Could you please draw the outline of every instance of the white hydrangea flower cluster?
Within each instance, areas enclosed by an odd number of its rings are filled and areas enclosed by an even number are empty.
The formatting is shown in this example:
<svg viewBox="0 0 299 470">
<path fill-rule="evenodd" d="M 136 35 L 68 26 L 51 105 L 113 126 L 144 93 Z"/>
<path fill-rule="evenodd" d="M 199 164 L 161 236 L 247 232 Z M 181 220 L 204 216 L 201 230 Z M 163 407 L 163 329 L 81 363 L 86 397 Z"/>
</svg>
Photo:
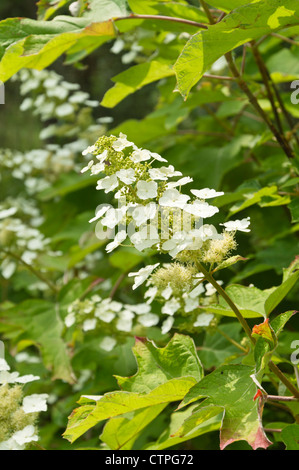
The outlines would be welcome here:
<svg viewBox="0 0 299 470">
<path fill-rule="evenodd" d="M 92 160 L 80 171 L 85 172 L 89 171 L 91 175 L 106 174 L 97 181 L 97 189 L 102 190 L 106 193 L 114 192 L 120 206 L 116 209 L 108 205 L 102 205 L 91 222 L 98 221 L 98 228 L 104 227 L 110 231 L 122 226 L 116 235 L 113 241 L 107 245 L 106 250 L 110 252 L 119 246 L 129 237 L 131 243 L 137 250 L 142 251 L 151 248 L 163 253 L 167 253 L 173 258 L 182 258 L 183 254 L 187 261 L 202 259 L 204 254 L 207 259 L 207 254 L 214 242 L 219 252 L 222 243 L 226 245 L 222 258 L 228 253 L 229 237 L 219 233 L 214 225 L 206 223 L 207 219 L 219 212 L 218 208 L 206 201 L 223 195 L 223 192 L 207 188 L 199 190 L 191 190 L 192 197 L 181 191 L 182 186 L 192 182 L 192 178 L 184 176 L 171 165 L 165 166 L 166 160 L 158 154 L 145 149 L 141 149 L 127 139 L 127 135 L 121 134 L 118 138 L 114 136 L 99 138 L 95 145 L 87 148 L 82 154 L 93 154 L 97 161 Z M 237 230 L 248 230 L 249 218 L 244 220 L 224 223 L 224 232 L 232 234 Z M 164 164 L 158 168 L 152 167 L 155 162 L 160 162 Z M 209 253 L 211 263 L 213 253 Z M 230 249 L 234 248 L 232 240 Z"/>
<path fill-rule="evenodd" d="M 60 254 L 57 252 L 52 252 L 49 246 L 51 240 L 45 237 L 35 225 L 39 225 L 42 219 L 37 208 L 31 205 L 29 200 L 28 205 L 25 209 L 25 216 L 29 216 L 29 220 L 25 222 L 20 218 L 16 216 L 19 212 L 23 212 L 19 201 L 8 201 L 0 206 L 0 246 L 2 249 L 0 259 L 2 262 L 0 267 L 2 276 L 8 279 L 15 273 L 19 259 L 25 263 L 31 265 L 35 263 L 39 255 L 45 251 L 49 254 Z"/>
<path fill-rule="evenodd" d="M 198 313 L 198 309 L 199 305 L 206 305 L 215 301 L 214 296 L 216 292 L 215 288 L 208 282 L 204 282 L 204 278 L 202 274 L 197 272 L 196 267 L 175 262 L 162 264 L 158 263 L 144 267 L 136 272 L 129 273 L 129 277 L 134 277 L 133 291 L 145 282 L 147 289 L 144 295 L 147 304 L 150 305 L 155 300 L 163 304 L 160 312 L 168 317 L 162 322 L 161 330 L 163 334 L 167 333 L 173 326 L 175 322 L 175 316 L 188 317 L 188 323 L 196 327 L 209 325 L 215 317 L 212 313 L 208 315 L 209 322 L 205 318 L 205 324 L 202 324 L 202 313 Z M 217 282 L 221 285 L 221 280 Z"/>
<path fill-rule="evenodd" d="M 45 70 L 40 71 L 23 69 L 13 78 L 20 81 L 20 93 L 24 98 L 20 109 L 25 112 L 32 110 L 33 114 L 39 117 L 42 122 L 46 124 L 39 135 L 42 141 L 55 137 L 66 143 L 61 145 L 55 144 L 46 144 L 41 148 L 23 152 L 4 149 L 0 150 L 0 167 L 9 170 L 10 176 L 23 181 L 27 193 L 32 195 L 47 189 L 59 178 L 62 173 L 67 173 L 73 170 L 79 172 L 78 162 L 82 152 L 88 145 L 90 141 L 94 141 L 98 135 L 106 131 L 106 124 L 112 121 L 109 117 L 95 120 L 92 114 L 95 107 L 99 105 L 99 101 L 91 100 L 88 93 L 81 91 L 79 84 L 67 82 L 64 78 L 53 71 Z"/>
<path fill-rule="evenodd" d="M 48 394 L 35 394 L 24 396 L 23 386 L 27 383 L 41 379 L 31 374 L 22 376 L 17 372 L 10 372 L 10 367 L 4 358 L 0 358 L 0 450 L 26 450 L 27 445 L 39 440 L 36 423 L 39 413 L 47 410 L 47 404 Z"/>
<path fill-rule="evenodd" d="M 96 234 L 100 236 L 113 234 L 114 238 L 105 248 L 108 253 L 130 240 L 130 244 L 139 251 L 150 249 L 161 254 L 169 254 L 173 261 L 162 266 L 158 263 L 146 266 L 135 272 L 129 273 L 129 277 L 134 277 L 133 290 L 146 281 L 147 290 L 145 294 L 146 304 L 150 305 L 155 299 L 162 303 L 161 314 L 167 316 L 162 325 L 162 333 L 166 333 L 174 326 L 175 316 L 188 317 L 190 323 L 196 326 L 206 325 L 213 321 L 214 315 L 203 318 L 197 307 L 210 303 L 215 293 L 214 287 L 203 279 L 198 263 L 208 264 L 211 271 L 229 257 L 231 252 L 236 250 L 235 231 L 249 232 L 250 217 L 219 224 L 224 228 L 220 231 L 205 220 L 219 213 L 219 208 L 207 201 L 225 193 L 208 188 L 190 190 L 190 195 L 182 191 L 183 186 L 193 182 L 192 177 L 185 177 L 164 159 L 161 155 L 146 149 L 139 148 L 122 133 L 118 136 L 100 137 L 96 143 L 85 150 L 84 155 L 92 154 L 94 158 L 82 169 L 82 173 L 89 172 L 93 175 L 100 175 L 96 189 L 102 190 L 107 194 L 113 191 L 115 200 L 119 203 L 118 209 L 106 204 L 100 205 L 94 218 L 89 222 L 97 222 Z"/>
<path fill-rule="evenodd" d="M 101 339 L 100 347 L 105 350 L 112 350 L 117 343 L 117 338 L 123 333 L 131 333 L 136 328 L 140 327 L 145 328 L 155 326 L 159 323 L 159 315 L 152 313 L 150 305 L 146 303 L 136 304 L 137 305 L 126 304 L 114 300 L 109 297 L 104 299 L 100 295 L 96 294 L 90 298 L 82 300 L 76 300 L 68 306 L 67 314 L 64 321 L 66 326 L 69 328 L 74 325 L 81 327 L 84 332 L 96 330 L 107 335 Z"/>
</svg>

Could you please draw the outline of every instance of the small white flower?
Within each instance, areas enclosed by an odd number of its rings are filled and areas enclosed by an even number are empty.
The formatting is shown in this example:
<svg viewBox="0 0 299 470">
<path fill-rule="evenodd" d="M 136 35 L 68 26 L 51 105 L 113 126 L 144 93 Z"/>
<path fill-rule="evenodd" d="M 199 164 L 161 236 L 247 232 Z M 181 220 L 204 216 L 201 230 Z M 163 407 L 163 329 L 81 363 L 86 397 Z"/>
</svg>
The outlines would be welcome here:
<svg viewBox="0 0 299 470">
<path fill-rule="evenodd" d="M 169 252 L 170 256 L 174 257 L 179 253 L 184 250 L 192 243 L 192 239 L 188 234 L 188 233 L 184 231 L 179 231 L 181 232 L 176 232 L 173 237 L 169 240 L 165 241 L 162 245 L 162 249 Z"/>
<path fill-rule="evenodd" d="M 110 208 L 105 214 L 105 215 L 101 221 L 102 225 L 112 229 L 118 225 L 120 223 L 124 216 L 127 208 L 124 206 L 118 209 Z"/>
<path fill-rule="evenodd" d="M 17 212 L 18 209 L 15 207 L 10 207 L 12 208 L 1 210 L 0 213 L 0 220 L 3 219 L 4 219 L 13 215 Z"/>
<path fill-rule="evenodd" d="M 34 381 L 39 380 L 40 378 L 39 376 L 35 376 L 31 374 L 29 374 L 27 375 L 21 376 L 16 379 L 16 382 L 24 384 Z"/>
<path fill-rule="evenodd" d="M 85 156 L 89 154 L 93 154 L 96 150 L 96 146 L 94 145 L 92 146 L 90 146 L 82 152 L 82 155 Z"/>
<path fill-rule="evenodd" d="M 167 162 L 167 160 L 162 157 L 157 153 L 153 152 L 151 152 L 151 157 L 158 161 L 163 162 Z"/>
<path fill-rule="evenodd" d="M 184 299 L 185 305 L 184 309 L 186 313 L 188 313 L 196 309 L 198 306 L 199 305 L 198 298 L 194 298 L 194 299 L 188 296 L 185 296 Z"/>
<path fill-rule="evenodd" d="M 248 228 L 250 224 L 250 217 L 248 217 L 241 220 L 239 220 L 229 221 L 222 224 L 219 224 L 224 226 L 226 231 L 235 231 L 250 232 L 250 228 L 249 230 Z"/>
<path fill-rule="evenodd" d="M 197 190 L 191 190 L 190 192 L 198 198 L 201 199 L 208 199 L 224 195 L 224 192 L 217 192 L 216 190 L 207 188 L 203 188 L 205 189 Z"/>
<path fill-rule="evenodd" d="M 141 252 L 142 251 L 155 245 L 160 242 L 159 235 L 157 229 L 153 226 L 149 225 L 151 226 L 146 226 L 142 228 L 142 229 L 130 236 L 130 239 L 136 249 Z"/>
<path fill-rule="evenodd" d="M 120 132 L 119 136 L 116 141 L 113 142 L 112 147 L 115 151 L 119 152 L 123 150 L 124 148 L 133 146 L 135 145 L 131 142 L 127 140 L 127 136 L 125 134 L 121 133 Z"/>
<path fill-rule="evenodd" d="M 135 314 L 128 310 L 124 310 L 119 313 L 119 318 L 116 324 L 116 327 L 119 331 L 130 332 L 132 328 L 133 321 L 134 315 Z"/>
<path fill-rule="evenodd" d="M 150 312 L 151 310 L 151 306 L 146 303 L 143 303 L 135 305 L 133 304 L 126 304 L 125 306 L 126 310 L 129 310 L 133 312 L 137 315 L 145 314 Z"/>
<path fill-rule="evenodd" d="M 127 234 L 125 230 L 121 230 L 123 231 L 118 232 L 113 242 L 109 243 L 106 247 L 107 254 L 108 253 L 109 253 L 115 249 L 127 238 Z"/>
<path fill-rule="evenodd" d="M 100 343 L 100 348 L 108 352 L 112 351 L 114 348 L 117 342 L 116 341 L 113 337 L 107 336 L 103 338 Z"/>
<path fill-rule="evenodd" d="M 158 186 L 156 182 L 152 181 L 146 182 L 148 181 L 140 180 L 137 184 L 137 195 L 140 199 L 144 200 L 152 198 L 155 198 L 157 195 L 157 190 Z"/>
<path fill-rule="evenodd" d="M 184 208 L 187 202 L 190 198 L 188 195 L 181 194 L 177 189 L 167 189 L 159 200 L 159 205 L 169 207 Z"/>
<path fill-rule="evenodd" d="M 178 176 L 182 176 L 182 173 L 178 171 L 175 171 L 173 166 L 169 165 L 168 167 L 164 166 L 159 168 L 154 168 L 149 170 L 150 177 L 154 180 L 166 180 L 170 177 Z"/>
<path fill-rule="evenodd" d="M 168 333 L 171 329 L 173 325 L 174 321 L 174 318 L 170 316 L 162 323 L 161 331 L 163 335 L 164 334 Z"/>
<path fill-rule="evenodd" d="M 65 324 L 68 328 L 75 324 L 76 318 L 76 317 L 74 313 L 70 313 L 65 317 L 64 322 Z"/>
<path fill-rule="evenodd" d="M 198 327 L 209 326 L 214 317 L 214 315 L 212 314 L 206 313 L 202 313 L 198 315 L 197 318 L 196 322 L 194 324 L 195 327 Z"/>
<path fill-rule="evenodd" d="M 215 206 L 210 205 L 206 202 L 203 202 L 199 200 L 197 200 L 193 202 L 195 203 L 189 204 L 184 206 L 184 211 L 197 217 L 202 218 L 206 218 L 211 217 L 218 212 L 219 212 L 219 209 Z"/>
<path fill-rule="evenodd" d="M 36 431 L 33 425 L 27 425 L 23 430 L 15 432 L 12 437 L 19 445 L 23 445 L 27 443 L 29 443 L 33 441 L 38 441 L 38 437 L 36 433 Z"/>
<path fill-rule="evenodd" d="M 19 373 L 17 372 L 13 372 L 11 373 L 5 370 L 0 372 L 0 384 L 4 384 L 3 385 L 12 383 L 16 383 L 19 376 Z"/>
<path fill-rule="evenodd" d="M 109 323 L 114 319 L 116 315 L 114 312 L 108 311 L 107 310 L 100 307 L 95 310 L 95 316 L 105 323 Z"/>
<path fill-rule="evenodd" d="M 151 153 L 149 150 L 143 149 L 137 149 L 133 151 L 131 157 L 130 155 L 130 159 L 135 163 L 139 163 L 140 162 L 149 160 L 151 157 Z"/>
<path fill-rule="evenodd" d="M 145 327 L 149 327 L 157 325 L 159 322 L 159 316 L 155 314 L 149 313 L 141 315 L 138 318 L 138 322 Z"/>
<path fill-rule="evenodd" d="M 157 211 L 157 207 L 156 204 L 152 202 L 144 206 L 142 205 L 136 205 L 138 206 L 133 209 L 132 216 L 138 227 L 145 223 L 148 220 L 152 220 L 155 216 Z"/>
<path fill-rule="evenodd" d="M 202 283 L 198 284 L 191 292 L 189 292 L 188 296 L 193 299 L 197 298 L 197 297 L 205 291 L 204 287 Z"/>
<path fill-rule="evenodd" d="M 154 270 L 160 263 L 157 263 L 153 265 L 149 265 L 143 268 L 142 268 L 137 272 L 132 272 L 127 275 L 130 277 L 135 276 L 135 279 L 133 287 L 134 290 L 147 280 Z"/>
<path fill-rule="evenodd" d="M 158 291 L 158 288 L 156 287 L 151 287 L 145 292 L 144 297 L 145 299 L 149 299 L 147 301 L 148 304 L 152 303 Z"/>
<path fill-rule="evenodd" d="M 1 450 L 5 451 L 9 451 L 14 450 L 14 451 L 19 450 L 24 450 L 24 446 L 19 445 L 13 438 L 11 438 L 6 441 L 0 442 L 0 452 Z"/>
<path fill-rule="evenodd" d="M 161 293 L 161 295 L 164 299 L 169 300 L 171 296 L 173 291 L 170 285 L 168 285 Z"/>
<path fill-rule="evenodd" d="M 98 161 L 99 160 L 100 163 L 104 163 L 107 160 L 108 156 L 108 151 L 107 149 L 105 150 L 100 154 L 99 153 L 96 157 Z"/>
<path fill-rule="evenodd" d="M 124 183 L 129 185 L 133 183 L 136 179 L 135 174 L 135 170 L 131 168 L 129 169 L 122 169 L 116 172 L 116 176 Z"/>
<path fill-rule="evenodd" d="M 107 193 L 114 190 L 119 184 L 118 178 L 117 178 L 116 174 L 113 174 L 113 175 L 105 177 L 97 182 L 97 186 L 96 189 L 99 190 L 104 189 L 105 191 L 105 193 Z"/>
<path fill-rule="evenodd" d="M 82 327 L 83 329 L 83 331 L 90 331 L 95 329 L 96 327 L 97 321 L 94 317 L 93 319 L 89 319 L 85 320 Z"/>
<path fill-rule="evenodd" d="M 175 182 L 168 182 L 166 186 L 166 189 L 171 189 L 188 184 L 192 182 L 193 182 L 193 178 L 189 177 L 184 177 Z"/>
<path fill-rule="evenodd" d="M 173 316 L 181 306 L 180 301 L 175 298 L 173 296 L 173 298 L 167 301 L 163 306 L 161 310 L 162 313 L 165 314 Z"/>
<path fill-rule="evenodd" d="M 211 296 L 213 295 L 217 292 L 215 288 L 211 283 L 207 283 L 205 286 L 206 290 L 206 296 Z M 222 285 L 223 283 L 223 281 L 219 280 L 217 281 L 219 285 Z"/>
<path fill-rule="evenodd" d="M 105 163 L 100 162 L 95 164 L 91 167 L 91 175 L 96 175 L 104 171 L 105 169 Z"/>
<path fill-rule="evenodd" d="M 94 162 L 92 159 L 88 164 L 88 165 L 84 167 L 81 171 L 81 173 L 84 173 L 91 169 L 94 164 Z"/>
<path fill-rule="evenodd" d="M 109 205 L 103 205 L 103 206 L 99 208 L 96 212 L 96 213 L 95 217 L 89 220 L 89 223 L 91 223 L 101 218 L 108 210 L 108 209 L 112 207 Z"/>
<path fill-rule="evenodd" d="M 7 363 L 5 359 L 1 358 L 0 359 L 0 371 L 8 371 L 10 370 L 10 366 Z"/>
<path fill-rule="evenodd" d="M 44 411 L 47 411 L 47 400 L 49 396 L 48 394 L 32 394 L 32 395 L 24 397 L 22 405 L 22 408 L 25 413 L 36 413 Z"/>
<path fill-rule="evenodd" d="M 213 225 L 209 224 L 203 224 L 198 230 L 200 238 L 201 236 L 202 241 L 205 241 L 211 239 L 221 239 L 222 237 L 223 236 L 219 234 L 218 235 L 217 230 Z"/>
</svg>

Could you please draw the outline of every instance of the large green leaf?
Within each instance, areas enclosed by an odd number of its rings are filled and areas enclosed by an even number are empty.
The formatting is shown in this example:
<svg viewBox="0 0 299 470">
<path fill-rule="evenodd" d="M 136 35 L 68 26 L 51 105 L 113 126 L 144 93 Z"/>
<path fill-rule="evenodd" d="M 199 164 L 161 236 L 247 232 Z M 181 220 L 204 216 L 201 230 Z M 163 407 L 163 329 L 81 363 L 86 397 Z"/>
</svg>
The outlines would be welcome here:
<svg viewBox="0 0 299 470">
<path fill-rule="evenodd" d="M 191 89 L 200 79 L 205 72 L 210 69 L 213 63 L 222 56 L 232 50 L 250 41 L 279 30 L 287 26 L 294 25 L 299 22 L 299 5 L 297 0 L 285 0 L 282 5 L 281 0 L 274 0 L 270 2 L 267 0 L 262 0 L 243 6 L 234 10 L 218 23 L 210 26 L 207 30 L 200 31 L 192 36 L 183 50 L 174 67 L 177 77 L 177 88 L 185 99 L 187 97 Z"/>
<path fill-rule="evenodd" d="M 187 432 L 189 433 L 192 428 L 201 423 L 205 416 L 210 416 L 214 408 L 214 413 L 218 414 L 222 408 L 224 412 L 220 435 L 220 448 L 223 449 L 232 442 L 240 440 L 245 440 L 250 444 L 253 449 L 260 448 L 267 448 L 271 443 L 266 437 L 262 427 L 257 404 L 253 399 L 256 391 L 256 387 L 251 377 L 253 370 L 251 367 L 243 365 L 230 365 L 220 367 L 204 378 L 192 388 L 181 403 L 180 407 L 199 400 L 206 398 L 199 406 L 192 416 L 184 422 L 178 434 L 183 436 Z"/>
<path fill-rule="evenodd" d="M 154 15 L 158 15 L 174 17 L 187 19 L 193 21 L 201 22 L 205 22 L 207 19 L 203 11 L 196 7 L 191 5 L 186 2 L 161 1 L 147 0 L 139 1 L 141 0 L 129 0 L 128 2 L 130 7 L 134 13 L 139 14 Z"/>
<path fill-rule="evenodd" d="M 59 16 L 51 21 L 38 21 L 26 19 L 9 19 L 5 20 L 0 23 L 0 50 L 4 50 L 0 64 L 0 80 L 5 82 L 22 68 L 32 68 L 40 70 L 48 66 L 69 49 L 73 47 L 79 41 L 86 38 L 90 38 L 99 47 L 101 44 L 115 36 L 115 29 L 113 23 L 110 21 L 89 24 L 88 19 Z"/>
<path fill-rule="evenodd" d="M 119 386 L 124 390 L 142 393 L 147 393 L 159 385 L 171 379 L 187 376 L 193 377 L 197 381 L 203 377 L 203 367 L 198 357 L 195 345 L 191 337 L 179 334 L 175 334 L 168 344 L 163 348 L 157 348 L 151 341 L 145 340 L 137 340 L 133 351 L 138 364 L 138 371 L 134 376 L 127 378 L 117 377 Z"/>
<path fill-rule="evenodd" d="M 96 403 L 91 405 L 87 398 L 82 397 L 79 403 L 83 405 L 72 413 L 64 436 L 72 442 L 100 421 L 114 418 L 107 423 L 103 433 L 103 440 L 114 449 L 127 449 L 131 447 L 141 430 L 150 422 L 171 402 L 181 400 L 188 391 L 203 375 L 203 370 L 197 354 L 193 340 L 187 336 L 176 334 L 164 348 L 158 348 L 150 341 L 137 339 L 133 351 L 137 361 L 138 367 L 137 373 L 131 377 L 126 378 L 117 376 L 118 382 L 124 391 L 118 391 L 106 394 L 102 397 L 95 398 Z"/>
<path fill-rule="evenodd" d="M 43 360 L 45 366 L 52 371 L 53 379 L 61 379 L 73 384 L 74 378 L 70 363 L 70 357 L 68 353 L 66 345 L 62 339 L 63 323 L 59 316 L 59 306 L 47 301 L 39 300 L 27 300 L 6 311 L 4 317 L 6 324 L 10 326 L 10 329 L 18 334 L 17 339 L 29 340 L 40 349 Z"/>
<path fill-rule="evenodd" d="M 265 290 L 261 290 L 253 286 L 244 286 L 236 284 L 232 284 L 225 289 L 228 295 L 238 308 L 243 316 L 246 318 L 253 318 L 261 316 L 266 316 L 265 303 L 269 296 L 276 288 L 273 288 Z M 219 305 L 208 305 L 202 308 L 208 311 L 226 316 L 234 317 L 235 315 L 223 298 L 219 298 Z"/>
<path fill-rule="evenodd" d="M 161 79 L 174 75 L 174 72 L 170 66 L 156 61 L 152 61 L 136 65 L 112 78 L 112 81 L 116 83 L 114 87 L 107 91 L 101 103 L 101 105 L 108 108 L 112 108 L 128 96 L 144 86 Z"/>
<path fill-rule="evenodd" d="M 220 9 L 226 12 L 228 12 L 241 6 L 245 5 L 259 1 L 260 0 L 229 0 L 229 2 L 226 0 L 209 0 L 208 4 L 213 7 Z"/>
<path fill-rule="evenodd" d="M 222 419 L 223 409 L 219 407 L 219 414 L 216 407 L 210 407 L 210 409 L 206 409 L 204 413 L 202 413 L 202 418 L 201 423 L 198 419 L 195 426 L 190 426 L 190 433 L 185 429 L 184 435 L 179 434 L 184 422 L 192 416 L 197 406 L 196 405 L 192 405 L 187 408 L 180 411 L 176 411 L 172 413 L 169 426 L 162 434 L 157 441 L 150 444 L 145 447 L 145 450 L 162 450 L 176 445 L 180 445 L 184 442 L 209 432 L 215 431 L 220 429 Z"/>
<path fill-rule="evenodd" d="M 297 424 L 291 424 L 287 426 L 282 430 L 281 435 L 282 439 L 286 446 L 286 450 L 299 450 L 299 425 Z"/>
<path fill-rule="evenodd" d="M 80 436 L 100 422 L 112 418 L 122 416 L 126 414 L 158 405 L 166 404 L 182 400 L 188 391 L 196 382 L 194 378 L 188 377 L 184 378 L 177 378 L 170 380 L 154 389 L 150 393 L 144 394 L 130 392 L 118 391 L 105 394 L 102 398 L 98 397 L 94 406 L 84 404 L 74 411 L 69 420 L 68 426 L 63 436 L 73 443 Z"/>
<path fill-rule="evenodd" d="M 92 21 L 100 21 L 102 22 L 110 19 L 116 17 L 126 16 L 127 12 L 127 0 L 89 0 L 89 4 L 88 7 L 83 14 L 83 17 L 88 18 Z"/>
<path fill-rule="evenodd" d="M 104 442 L 108 445 L 110 449 L 117 450 L 128 450 L 132 448 L 136 439 L 143 429 L 159 415 L 167 405 L 167 403 L 163 403 L 132 412 L 128 413 L 128 415 L 123 415 L 122 417 L 110 419 L 106 424 L 100 438 Z"/>
<path fill-rule="evenodd" d="M 267 314 L 270 314 L 279 303 L 286 297 L 289 292 L 294 286 L 298 280 L 299 278 L 299 270 L 298 270 L 284 281 L 284 282 L 273 291 L 267 299 L 265 303 L 265 309 Z"/>
<path fill-rule="evenodd" d="M 38 10 L 38 19 L 45 20 L 47 20 L 52 16 L 61 8 L 65 6 L 70 3 L 70 0 L 39 0 L 37 4 Z"/>
</svg>

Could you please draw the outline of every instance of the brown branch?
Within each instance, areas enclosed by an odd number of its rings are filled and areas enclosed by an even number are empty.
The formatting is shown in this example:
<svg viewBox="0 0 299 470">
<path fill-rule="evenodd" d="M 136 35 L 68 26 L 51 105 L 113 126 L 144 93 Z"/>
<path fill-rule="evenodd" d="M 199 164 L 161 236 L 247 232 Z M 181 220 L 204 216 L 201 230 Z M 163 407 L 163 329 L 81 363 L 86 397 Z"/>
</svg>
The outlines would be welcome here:
<svg viewBox="0 0 299 470">
<path fill-rule="evenodd" d="M 113 19 L 114 22 L 124 20 L 134 19 L 145 20 L 169 21 L 173 22 L 180 23 L 198 28 L 207 29 L 208 29 L 208 25 L 203 23 L 201 23 L 194 21 L 181 18 L 167 16 L 157 15 L 132 14 L 129 14 L 131 15 L 120 17 L 119 17 Z"/>
</svg>

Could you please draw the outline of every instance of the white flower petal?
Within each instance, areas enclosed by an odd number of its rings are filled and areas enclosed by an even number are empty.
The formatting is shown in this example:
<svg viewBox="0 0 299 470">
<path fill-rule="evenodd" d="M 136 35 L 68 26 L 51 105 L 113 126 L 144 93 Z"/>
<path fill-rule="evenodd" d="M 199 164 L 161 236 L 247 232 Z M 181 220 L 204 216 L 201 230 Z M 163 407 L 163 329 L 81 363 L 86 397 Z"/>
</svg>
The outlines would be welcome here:
<svg viewBox="0 0 299 470">
<path fill-rule="evenodd" d="M 203 188 L 205 189 L 197 190 L 191 190 L 190 192 L 198 198 L 201 199 L 208 199 L 224 195 L 224 192 L 217 192 L 216 190 L 207 188 Z"/>
<path fill-rule="evenodd" d="M 235 231 L 250 232 L 250 229 L 248 228 L 250 224 L 250 217 L 248 217 L 241 220 L 239 220 L 229 221 L 222 224 L 219 224 L 224 226 L 226 231 Z"/>
</svg>

